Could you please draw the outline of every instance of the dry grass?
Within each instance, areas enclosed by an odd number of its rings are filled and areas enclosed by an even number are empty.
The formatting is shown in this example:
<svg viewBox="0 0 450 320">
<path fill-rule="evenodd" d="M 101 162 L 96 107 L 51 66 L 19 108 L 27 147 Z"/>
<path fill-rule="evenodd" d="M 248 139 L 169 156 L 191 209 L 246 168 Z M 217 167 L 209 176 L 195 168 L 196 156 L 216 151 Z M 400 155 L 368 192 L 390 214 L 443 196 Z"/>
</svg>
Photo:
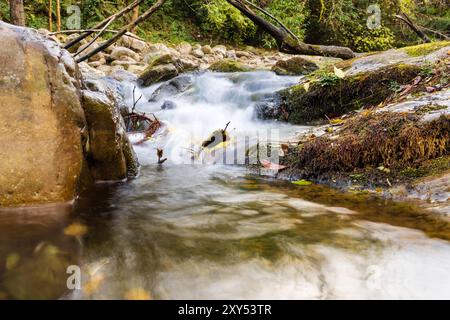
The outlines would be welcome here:
<svg viewBox="0 0 450 320">
<path fill-rule="evenodd" d="M 392 168 L 414 167 L 427 160 L 450 154 L 450 116 L 443 116 L 431 122 L 425 123 L 419 122 L 418 116 L 409 114 L 385 113 L 372 113 L 354 118 L 346 123 L 337 139 L 331 139 L 327 137 L 323 137 L 307 142 L 300 146 L 296 163 L 296 167 L 310 173 L 319 174 L 329 172 L 349 172 L 359 168 L 382 166 Z"/>
</svg>

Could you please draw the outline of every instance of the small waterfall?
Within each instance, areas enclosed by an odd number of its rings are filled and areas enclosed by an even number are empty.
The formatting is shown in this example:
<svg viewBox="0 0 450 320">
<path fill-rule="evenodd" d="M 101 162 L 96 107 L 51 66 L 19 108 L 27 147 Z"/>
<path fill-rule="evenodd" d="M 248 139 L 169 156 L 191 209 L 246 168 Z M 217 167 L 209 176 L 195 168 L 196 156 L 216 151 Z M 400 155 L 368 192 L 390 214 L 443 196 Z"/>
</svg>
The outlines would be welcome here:
<svg viewBox="0 0 450 320">
<path fill-rule="evenodd" d="M 156 148 L 163 149 L 169 163 L 189 163 L 192 159 L 192 155 L 197 154 L 202 157 L 202 161 L 213 162 L 219 162 L 220 150 L 213 156 L 214 160 L 203 158 L 199 145 L 216 130 L 221 129 L 229 122 L 228 132 L 231 138 L 229 148 L 227 145 L 227 162 L 235 160 L 239 163 L 245 153 L 244 146 L 250 147 L 260 141 L 283 139 L 294 136 L 295 132 L 305 128 L 276 122 L 258 120 L 255 116 L 255 106 L 273 96 L 275 92 L 298 83 L 300 77 L 292 77 L 280 76 L 268 71 L 258 71 L 243 73 L 214 73 L 208 72 L 184 75 L 164 83 L 136 90 L 136 97 L 143 96 L 137 107 L 140 112 L 153 113 L 157 118 L 165 123 L 165 128 L 149 141 L 136 147 L 141 163 L 154 163 L 156 159 Z M 126 97 L 131 105 L 133 84 L 129 84 Z"/>
</svg>

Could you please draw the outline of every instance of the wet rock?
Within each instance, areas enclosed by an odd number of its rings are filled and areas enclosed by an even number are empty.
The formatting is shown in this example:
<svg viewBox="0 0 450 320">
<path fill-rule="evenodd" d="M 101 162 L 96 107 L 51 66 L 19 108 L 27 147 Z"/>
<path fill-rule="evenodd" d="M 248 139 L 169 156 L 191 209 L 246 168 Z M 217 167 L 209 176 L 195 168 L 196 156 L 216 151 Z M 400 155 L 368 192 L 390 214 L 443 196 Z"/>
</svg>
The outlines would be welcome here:
<svg viewBox="0 0 450 320">
<path fill-rule="evenodd" d="M 87 89 L 83 91 L 83 104 L 89 129 L 89 147 L 87 151 L 88 162 L 90 170 L 95 180 L 122 180 L 137 174 L 138 166 L 137 159 L 127 136 L 123 119 L 120 111 L 119 98 L 116 93 L 118 89 L 113 87 L 114 83 L 105 79 L 86 79 L 86 85 Z"/>
<path fill-rule="evenodd" d="M 125 57 L 127 56 L 123 57 L 122 56 L 121 60 L 116 60 L 111 63 L 112 66 L 115 66 L 120 65 L 124 67 L 124 68 L 128 68 L 131 65 L 135 65 L 139 63 L 131 57 Z"/>
<path fill-rule="evenodd" d="M 162 65 L 152 66 L 148 68 L 142 73 L 138 79 L 141 86 L 149 86 L 156 83 L 163 81 L 168 80 L 175 77 L 179 74 L 177 68 L 172 64 L 166 64 Z"/>
<path fill-rule="evenodd" d="M 171 110 L 176 109 L 177 106 L 176 105 L 173 101 L 167 100 L 165 101 L 164 102 L 161 107 L 162 110 Z"/>
<path fill-rule="evenodd" d="M 151 102 L 158 101 L 166 97 L 172 97 L 180 93 L 185 91 L 192 86 L 192 77 L 185 75 L 184 76 L 180 76 L 169 81 L 163 84 L 157 89 L 154 92 L 151 96 L 149 100 Z"/>
<path fill-rule="evenodd" d="M 320 68 L 316 63 L 315 63 L 299 56 L 295 56 L 287 60 L 282 60 L 278 61 L 272 69 L 276 74 L 281 75 L 290 75 L 295 76 L 308 74 Z"/>
<path fill-rule="evenodd" d="M 72 200 L 77 193 L 83 165 L 83 151 L 85 140 L 86 123 L 80 100 L 81 73 L 68 52 L 62 49 L 53 41 L 46 40 L 43 36 L 34 30 L 14 26 L 0 22 L 0 112 L 0 206 L 15 206 L 54 202 L 61 202 Z"/>
</svg>

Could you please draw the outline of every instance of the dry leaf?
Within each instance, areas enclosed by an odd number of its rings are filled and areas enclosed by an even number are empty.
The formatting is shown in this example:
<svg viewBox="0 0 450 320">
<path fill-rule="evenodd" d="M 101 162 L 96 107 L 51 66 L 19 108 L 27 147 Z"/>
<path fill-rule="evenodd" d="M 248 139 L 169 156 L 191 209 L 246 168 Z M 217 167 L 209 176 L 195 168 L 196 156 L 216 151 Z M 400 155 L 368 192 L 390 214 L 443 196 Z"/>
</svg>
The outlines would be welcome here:
<svg viewBox="0 0 450 320">
<path fill-rule="evenodd" d="M 86 234 L 88 229 L 86 226 L 79 223 L 73 223 L 64 229 L 64 234 L 69 236 L 80 237 Z"/>
<path fill-rule="evenodd" d="M 310 87 L 310 82 L 308 82 L 303 85 L 305 91 L 308 92 Z"/>
<path fill-rule="evenodd" d="M 133 288 L 124 293 L 124 298 L 127 300 L 150 300 L 152 299 L 150 293 L 146 291 L 142 288 Z"/>
<path fill-rule="evenodd" d="M 6 259 L 6 270 L 10 270 L 17 266 L 20 260 L 20 255 L 16 253 L 12 253 L 8 255 Z"/>
<path fill-rule="evenodd" d="M 104 279 L 104 277 L 102 274 L 98 274 L 94 276 L 84 285 L 83 290 L 86 295 L 91 295 L 96 291 L 98 290 Z"/>
<path fill-rule="evenodd" d="M 346 74 L 343 70 L 336 67 L 334 67 L 334 73 L 337 77 L 341 79 L 345 78 Z"/>
<path fill-rule="evenodd" d="M 277 171 L 282 170 L 288 167 L 286 166 L 285 166 L 273 163 L 267 160 L 261 160 L 261 164 L 264 168 L 272 170 L 276 170 Z"/>
</svg>

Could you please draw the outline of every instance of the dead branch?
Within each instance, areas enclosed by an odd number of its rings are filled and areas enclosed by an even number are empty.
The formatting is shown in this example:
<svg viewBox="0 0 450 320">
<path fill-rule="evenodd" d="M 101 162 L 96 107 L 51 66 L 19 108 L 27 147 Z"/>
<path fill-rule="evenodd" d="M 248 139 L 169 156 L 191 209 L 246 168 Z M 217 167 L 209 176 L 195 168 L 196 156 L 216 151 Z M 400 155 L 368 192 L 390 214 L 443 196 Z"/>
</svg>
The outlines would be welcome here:
<svg viewBox="0 0 450 320">
<path fill-rule="evenodd" d="M 227 2 L 236 8 L 258 26 L 265 30 L 268 33 L 275 39 L 281 52 L 293 54 L 301 54 L 336 57 L 345 59 L 349 59 L 355 57 L 355 55 L 351 49 L 345 47 L 314 45 L 306 44 L 296 39 L 296 37 L 292 37 L 289 33 L 282 28 L 280 28 L 265 20 L 259 16 L 248 6 L 242 2 L 243 0 L 227 0 Z"/>
<path fill-rule="evenodd" d="M 49 35 L 68 34 L 72 34 L 88 32 L 93 32 L 91 33 L 99 32 L 104 29 L 73 29 L 71 30 L 62 30 L 58 32 L 53 32 L 49 33 Z M 145 41 L 145 40 L 137 36 L 132 33 L 126 33 L 125 35 L 131 38 L 133 38 L 141 41 Z M 114 33 L 118 33 L 118 31 L 117 30 L 107 29 L 103 31 L 105 32 Z"/>
<path fill-rule="evenodd" d="M 403 12 L 401 12 L 401 15 L 394 15 L 394 17 L 402 21 L 403 22 L 411 29 L 426 43 L 430 43 L 431 41 L 429 37 L 415 25 L 411 19 Z"/>
<path fill-rule="evenodd" d="M 154 3 L 151 7 L 134 21 L 130 23 L 126 26 L 119 30 L 117 34 L 110 39 L 101 44 L 101 45 L 87 54 L 81 57 L 76 60 L 77 62 L 81 62 L 86 60 L 98 53 L 104 50 L 113 44 L 118 40 L 124 35 L 140 23 L 148 18 L 164 4 L 167 0 L 159 0 Z M 136 1 L 140 2 L 141 0 Z"/>
<path fill-rule="evenodd" d="M 108 27 L 111 23 L 115 21 L 115 17 L 108 21 L 108 22 L 96 35 L 90 42 L 78 50 L 73 56 L 74 57 L 78 56 L 80 54 L 90 47 L 101 35 Z"/>
<path fill-rule="evenodd" d="M 144 0 L 135 0 L 134 2 L 121 10 L 100 22 L 91 29 L 88 30 L 68 43 L 64 46 L 64 49 L 68 49 L 90 35 L 96 31 L 93 31 L 94 30 L 103 28 L 111 19 L 115 19 L 119 18 L 128 13 L 132 10 L 137 6 L 141 4 Z"/>
</svg>

